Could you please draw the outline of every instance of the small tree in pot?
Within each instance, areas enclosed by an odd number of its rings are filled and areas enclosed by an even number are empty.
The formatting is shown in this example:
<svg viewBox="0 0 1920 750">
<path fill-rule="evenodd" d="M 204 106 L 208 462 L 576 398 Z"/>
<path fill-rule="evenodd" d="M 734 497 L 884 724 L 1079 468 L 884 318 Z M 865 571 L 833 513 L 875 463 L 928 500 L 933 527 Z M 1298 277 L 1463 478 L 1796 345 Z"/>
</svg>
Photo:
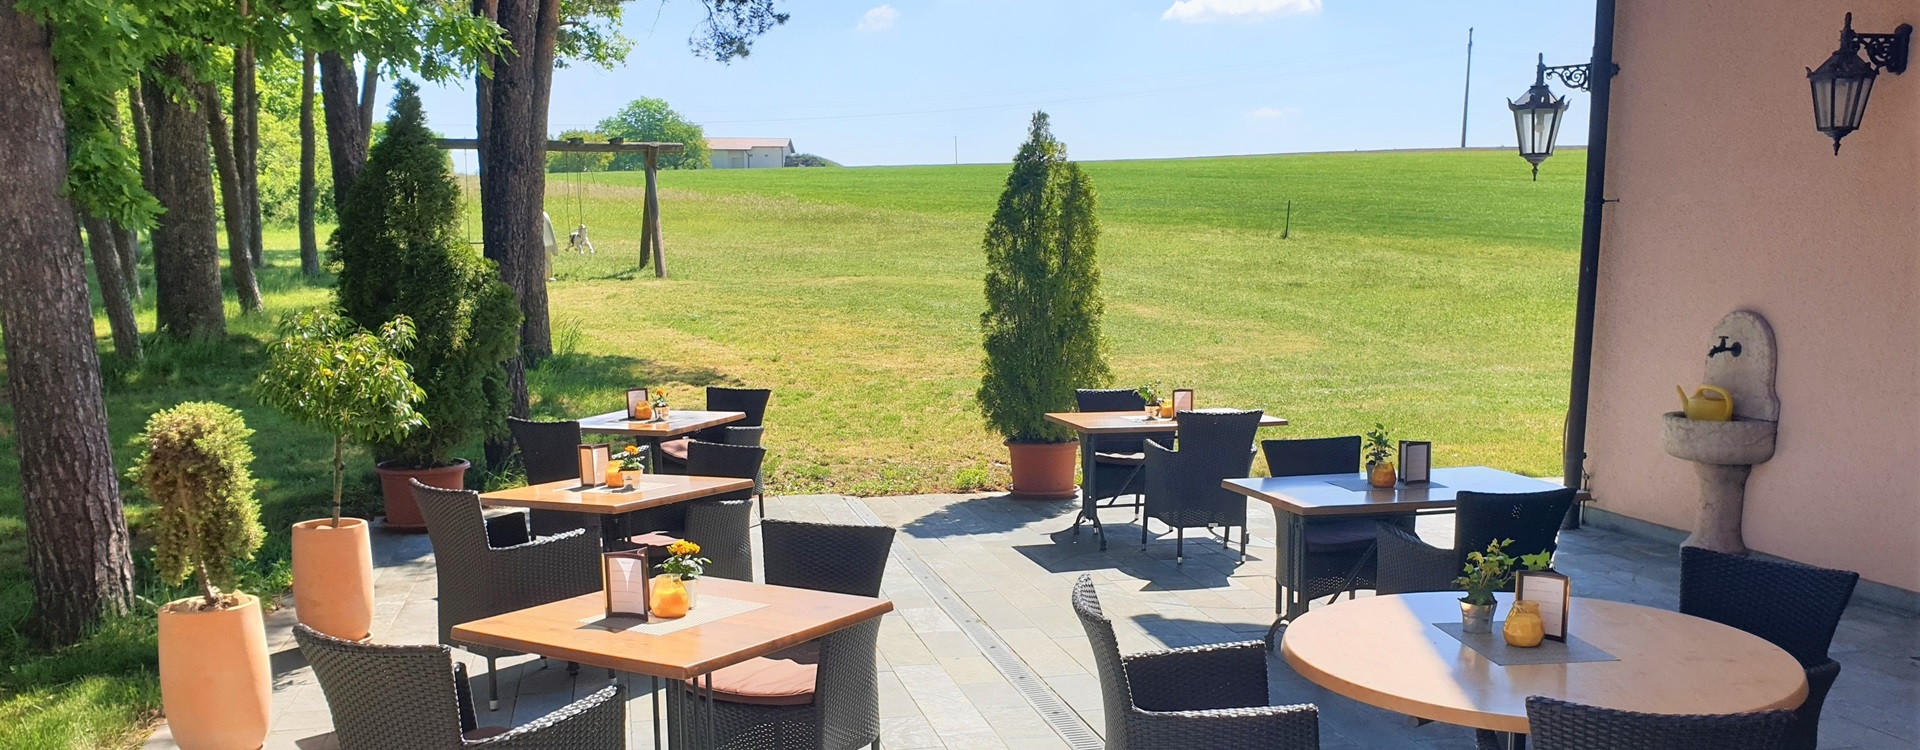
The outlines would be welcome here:
<svg viewBox="0 0 1920 750">
<path fill-rule="evenodd" d="M 251 559 L 264 540 L 249 465 L 254 457 L 246 441 L 252 434 L 237 411 L 217 403 L 185 403 L 153 415 L 139 439 L 142 449 L 130 476 L 159 507 L 154 519 L 155 571 L 169 584 L 194 579 L 199 594 L 172 602 L 159 610 L 159 664 L 163 703 L 175 739 L 185 748 L 257 748 L 268 734 L 271 676 L 260 605 L 256 597 L 233 590 L 238 564 Z"/>
<path fill-rule="evenodd" d="M 1090 181 L 1077 164 L 1066 160 L 1065 147 L 1051 135 L 1046 113 L 1033 115 L 1029 140 L 1021 146 L 984 239 L 988 270 L 985 281 L 987 308 L 981 318 L 986 370 L 977 397 L 989 425 L 1005 437 L 1012 459 L 1014 496 L 1054 500 L 1074 496 L 1072 433 L 1045 420 L 1045 413 L 1073 410 L 1076 388 L 1102 385 L 1111 379 L 1099 328 L 1104 306 L 1100 294 L 1094 192 Z"/>
<path fill-rule="evenodd" d="M 385 323 L 377 335 L 330 311 L 314 310 L 290 316 L 280 323 L 280 338 L 269 346 L 269 361 L 257 384 L 256 395 L 266 404 L 278 408 L 300 423 L 319 428 L 333 437 L 333 488 L 331 517 L 298 522 L 292 528 L 292 560 L 296 612 L 301 622 L 324 633 L 352 641 L 368 637 L 373 611 L 372 565 L 367 521 L 342 517 L 344 450 L 349 440 L 367 444 L 391 440 L 425 424 L 414 406 L 424 397 L 402 355 L 412 344 L 415 334 L 411 321 L 403 317 Z"/>
</svg>

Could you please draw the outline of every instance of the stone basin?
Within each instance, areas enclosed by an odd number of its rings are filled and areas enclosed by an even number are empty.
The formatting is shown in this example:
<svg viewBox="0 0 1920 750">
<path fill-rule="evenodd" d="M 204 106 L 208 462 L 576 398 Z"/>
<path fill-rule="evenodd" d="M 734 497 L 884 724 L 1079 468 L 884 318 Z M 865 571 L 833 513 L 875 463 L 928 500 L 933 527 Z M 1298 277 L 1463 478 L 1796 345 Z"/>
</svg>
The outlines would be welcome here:
<svg viewBox="0 0 1920 750">
<path fill-rule="evenodd" d="M 1772 421 L 1740 418 L 1725 422 L 1688 419 L 1682 412 L 1669 412 L 1664 415 L 1663 444 L 1666 451 L 1676 458 L 1706 464 L 1734 466 L 1759 464 L 1768 461 L 1774 453 L 1777 423 Z"/>
</svg>

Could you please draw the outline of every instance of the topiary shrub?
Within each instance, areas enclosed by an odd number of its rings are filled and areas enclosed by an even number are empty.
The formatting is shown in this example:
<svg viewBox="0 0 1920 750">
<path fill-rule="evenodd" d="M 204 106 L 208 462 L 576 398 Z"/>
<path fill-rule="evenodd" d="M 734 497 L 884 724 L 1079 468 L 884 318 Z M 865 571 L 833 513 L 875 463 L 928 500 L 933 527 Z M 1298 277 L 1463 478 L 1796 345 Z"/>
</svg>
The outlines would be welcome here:
<svg viewBox="0 0 1920 750">
<path fill-rule="evenodd" d="M 1045 413 L 1074 410 L 1076 388 L 1102 386 L 1111 379 L 1100 328 L 1104 305 L 1099 292 L 1100 275 L 1096 260 L 1098 232 L 1092 183 L 1078 165 L 1066 160 L 1065 146 L 1051 136 L 1047 114 L 1040 112 L 1032 117 L 1029 140 L 1020 147 L 984 239 L 988 271 L 985 281 L 987 308 L 981 318 L 985 355 L 984 374 L 977 398 L 988 424 L 1013 443 L 1060 443 L 1072 439 L 1069 430 L 1046 422 Z"/>
<path fill-rule="evenodd" d="M 377 457 L 414 469 L 452 465 L 454 449 L 478 436 L 503 436 L 510 399 L 502 363 L 516 353 L 521 315 L 513 292 L 499 280 L 495 266 L 467 242 L 460 229 L 461 199 L 446 153 L 434 145 L 434 134 L 427 128 L 415 84 L 399 82 L 383 139 L 376 144 L 340 211 L 340 226 L 329 247 L 340 266 L 336 291 L 343 315 L 370 330 L 403 315 L 411 319 L 419 336 L 405 358 L 426 396 L 417 408 L 426 425 L 387 437 L 373 447 Z"/>
<path fill-rule="evenodd" d="M 232 590 L 239 564 L 251 560 L 264 538 L 249 465 L 254 458 L 247 441 L 252 434 L 237 410 L 216 403 L 188 402 L 152 415 L 138 440 L 143 448 L 129 475 L 159 507 L 153 523 L 156 571 L 166 583 L 177 585 L 191 576 L 197 580 L 207 610 L 223 605 L 222 590 Z"/>
</svg>

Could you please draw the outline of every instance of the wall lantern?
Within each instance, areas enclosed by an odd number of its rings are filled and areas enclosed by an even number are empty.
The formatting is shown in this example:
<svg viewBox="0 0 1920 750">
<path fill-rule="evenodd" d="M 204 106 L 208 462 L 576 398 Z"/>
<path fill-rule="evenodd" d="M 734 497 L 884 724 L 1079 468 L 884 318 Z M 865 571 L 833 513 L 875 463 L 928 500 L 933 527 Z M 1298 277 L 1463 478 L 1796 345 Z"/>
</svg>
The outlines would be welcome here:
<svg viewBox="0 0 1920 750">
<path fill-rule="evenodd" d="M 1907 65 L 1912 27 L 1904 23 L 1889 34 L 1856 34 L 1851 25 L 1851 12 L 1845 18 L 1838 49 L 1818 68 L 1807 71 L 1813 101 L 1816 130 L 1832 138 L 1836 156 L 1843 138 L 1859 127 L 1866 109 L 1874 81 L 1880 68 L 1896 74 L 1903 73 Z"/>
<path fill-rule="evenodd" d="M 1537 181 L 1539 165 L 1552 155 L 1556 143 L 1558 130 L 1568 107 L 1567 98 L 1555 96 L 1545 83 L 1548 77 L 1559 77 L 1568 87 L 1588 91 L 1592 67 L 1588 64 L 1549 67 L 1544 65 L 1543 54 L 1537 64 L 1536 81 L 1519 100 L 1509 100 L 1509 106 L 1514 116 L 1520 156 L 1532 165 L 1533 179 Z"/>
</svg>

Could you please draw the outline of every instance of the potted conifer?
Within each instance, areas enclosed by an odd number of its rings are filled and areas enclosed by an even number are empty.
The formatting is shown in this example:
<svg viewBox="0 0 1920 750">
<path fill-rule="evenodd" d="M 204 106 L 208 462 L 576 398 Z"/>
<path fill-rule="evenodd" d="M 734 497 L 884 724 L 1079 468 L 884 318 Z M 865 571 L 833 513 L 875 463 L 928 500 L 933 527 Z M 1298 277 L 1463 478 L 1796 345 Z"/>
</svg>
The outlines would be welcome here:
<svg viewBox="0 0 1920 750">
<path fill-rule="evenodd" d="M 187 750 L 251 750 L 262 745 L 269 727 L 271 676 L 261 608 L 257 597 L 235 590 L 237 566 L 251 559 L 264 539 L 249 465 L 254 457 L 246 441 L 252 434 L 237 411 L 219 404 L 192 402 L 153 414 L 139 439 L 142 449 L 129 476 L 158 505 L 153 520 L 156 573 L 171 586 L 193 578 L 199 593 L 165 604 L 158 612 L 158 657 L 163 707 L 176 743 Z"/>
<path fill-rule="evenodd" d="M 1047 114 L 1038 111 L 1032 118 L 1029 138 L 1019 150 L 984 239 L 988 271 L 985 281 L 986 310 L 980 318 L 985 352 L 984 375 L 977 396 L 987 423 L 1004 437 L 1011 455 L 1013 496 L 1028 499 L 1061 499 L 1074 497 L 1073 471 L 1075 448 L 1070 431 L 1046 421 L 1045 413 L 1073 410 L 1076 388 L 1098 386 L 1111 380 L 1100 330 L 1103 307 L 1096 254 L 1098 234 L 1092 183 L 1076 163 L 1067 161 L 1064 145 L 1051 135 Z"/>
<path fill-rule="evenodd" d="M 466 241 L 460 230 L 461 196 L 447 156 L 427 127 L 415 83 L 399 82 L 386 128 L 340 208 L 340 226 L 329 247 L 340 266 L 336 290 L 342 314 L 369 329 L 402 315 L 415 323 L 420 337 L 405 357 L 426 395 L 419 408 L 426 425 L 410 432 L 391 434 L 374 446 L 386 504 L 386 526 L 399 530 L 424 530 L 424 522 L 412 497 L 409 480 L 441 488 L 462 489 L 468 463 L 453 452 L 477 437 L 503 434 L 511 398 L 502 365 L 518 351 L 519 306 L 511 290 L 499 280 L 495 266 Z"/>
<path fill-rule="evenodd" d="M 292 567 L 296 614 L 301 622 L 321 632 L 344 639 L 359 640 L 369 636 L 374 604 L 373 577 L 368 524 L 364 519 L 342 517 L 344 451 L 349 440 L 367 444 L 387 440 L 419 428 L 424 423 L 414 407 L 423 396 L 402 356 L 416 336 L 411 321 L 403 317 L 388 322 L 375 334 L 328 310 L 313 310 L 289 316 L 280 323 L 280 338 L 269 346 L 269 361 L 255 389 L 262 402 L 280 409 L 297 422 L 319 428 L 332 437 L 333 496 L 331 517 L 298 522 L 292 526 Z"/>
</svg>

